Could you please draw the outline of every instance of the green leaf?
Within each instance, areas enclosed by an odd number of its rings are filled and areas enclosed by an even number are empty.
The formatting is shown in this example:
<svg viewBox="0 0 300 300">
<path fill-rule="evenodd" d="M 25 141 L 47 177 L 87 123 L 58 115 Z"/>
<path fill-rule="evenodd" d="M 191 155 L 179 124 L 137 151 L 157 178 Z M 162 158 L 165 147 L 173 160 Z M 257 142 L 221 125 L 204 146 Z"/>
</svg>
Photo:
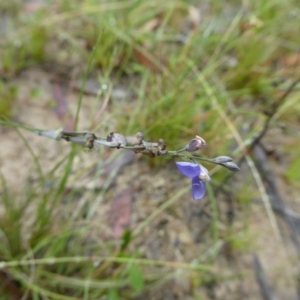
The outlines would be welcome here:
<svg viewBox="0 0 300 300">
<path fill-rule="evenodd" d="M 125 230 L 122 237 L 122 244 L 120 250 L 120 252 L 122 252 L 126 249 L 130 242 L 132 237 L 131 230 L 127 229 L 125 229 Z"/>
<path fill-rule="evenodd" d="M 128 269 L 129 274 L 129 278 L 130 282 L 133 287 L 137 292 L 141 292 L 144 286 L 144 277 L 142 272 L 139 267 L 135 264 L 133 264 L 129 266 L 129 271 Z"/>
</svg>

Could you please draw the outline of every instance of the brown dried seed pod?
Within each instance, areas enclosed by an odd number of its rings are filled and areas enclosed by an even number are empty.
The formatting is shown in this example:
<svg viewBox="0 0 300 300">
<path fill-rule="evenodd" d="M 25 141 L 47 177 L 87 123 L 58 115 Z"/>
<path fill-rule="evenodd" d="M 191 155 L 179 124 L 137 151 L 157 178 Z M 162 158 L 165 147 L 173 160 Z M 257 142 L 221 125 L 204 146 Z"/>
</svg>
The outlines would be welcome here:
<svg viewBox="0 0 300 300">
<path fill-rule="evenodd" d="M 118 133 L 112 132 L 107 136 L 107 141 L 114 143 L 115 143 L 115 144 L 117 148 L 121 146 L 122 145 L 126 145 L 126 139 L 124 135 Z"/>
<path fill-rule="evenodd" d="M 138 131 L 135 135 L 129 136 L 126 137 L 127 144 L 134 145 L 141 145 L 144 138 L 144 137 L 143 133 L 139 132 Z"/>
<path fill-rule="evenodd" d="M 167 146 L 167 145 L 164 139 L 163 140 L 162 138 L 158 140 L 158 145 L 160 149 L 161 150 L 165 150 Z"/>
</svg>

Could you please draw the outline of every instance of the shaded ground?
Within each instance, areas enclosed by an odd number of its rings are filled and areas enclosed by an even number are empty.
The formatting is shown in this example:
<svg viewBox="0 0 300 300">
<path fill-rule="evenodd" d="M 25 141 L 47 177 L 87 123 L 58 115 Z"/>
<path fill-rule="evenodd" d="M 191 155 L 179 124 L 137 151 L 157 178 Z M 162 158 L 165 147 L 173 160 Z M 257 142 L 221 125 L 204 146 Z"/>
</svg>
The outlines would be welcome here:
<svg viewBox="0 0 300 300">
<path fill-rule="evenodd" d="M 255 275 L 254 252 L 259 259 L 271 288 L 278 299 L 296 299 L 297 253 L 295 239 L 299 238 L 299 226 L 294 222 L 294 237 L 291 238 L 291 229 L 282 218 L 276 218 L 277 223 L 272 224 L 259 197 L 251 200 L 248 204 L 238 203 L 235 198 L 218 193 L 217 197 L 219 220 L 218 226 L 221 239 L 214 245 L 211 222 L 213 213 L 207 199 L 197 202 L 191 199 L 188 187 L 189 181 L 178 173 L 173 163 L 169 163 L 162 168 L 151 168 L 143 158 L 119 151 L 121 160 L 104 167 L 104 174 L 97 176 L 95 172 L 101 163 L 110 157 L 112 152 L 100 148 L 100 152 L 85 153 L 80 151 L 76 157 L 73 169 L 74 174 L 70 178 L 68 185 L 71 189 L 78 189 L 81 195 L 93 194 L 96 205 L 92 220 L 98 230 L 99 238 L 104 240 L 115 238 L 117 243 L 124 226 L 142 232 L 130 247 L 140 253 L 142 257 L 176 262 L 205 261 L 215 257 L 214 273 L 218 275 L 218 280 L 203 282 L 192 281 L 182 273 L 174 274 L 174 279 L 145 293 L 135 299 L 263 299 L 263 292 L 259 285 L 260 279 Z M 54 129 L 60 127 L 62 119 L 72 122 L 79 94 L 76 89 L 54 83 L 50 74 L 38 69 L 28 69 L 12 82 L 19 86 L 19 95 L 13 106 L 14 121 L 43 129 Z M 31 156 L 25 148 L 24 143 L 12 128 L 1 127 L 1 148 L 0 158 L 1 170 L 11 188 L 21 192 L 25 180 L 35 180 L 36 175 Z M 87 129 L 93 120 L 101 119 L 102 126 L 97 129 L 98 136 L 105 136 L 114 129 L 117 120 L 113 119 L 110 113 L 110 103 L 104 109 L 103 100 L 90 93 L 83 95 L 83 104 L 80 114 L 79 129 Z M 39 159 L 44 171 L 49 170 L 69 149 L 70 145 L 64 141 L 60 142 L 45 139 L 28 132 L 22 132 Z M 298 208 L 300 201 L 298 192 L 287 184 L 273 159 L 267 156 L 269 170 L 276 181 L 277 195 L 284 195 L 284 200 L 288 207 Z M 245 162 L 241 164 L 242 170 L 231 177 L 232 188 L 238 190 L 243 186 L 243 179 L 249 178 L 249 168 Z M 149 215 L 180 191 L 183 193 L 176 198 L 143 228 L 143 223 Z M 76 209 L 85 207 L 84 196 L 73 196 Z M 274 190 L 268 186 L 267 176 L 263 175 L 265 186 L 274 199 Z M 103 184 L 110 188 L 102 195 L 99 190 Z M 61 203 L 61 208 L 69 209 L 73 205 Z M 265 165 L 258 159 L 265 159 L 256 154 L 260 167 Z M 273 231 L 279 228 L 280 235 L 279 239 Z M 32 93 L 38 87 L 38 96 L 33 97 Z M 298 214 L 294 211 L 294 220 L 300 220 Z M 109 180 L 109 175 L 115 171 L 116 176 Z M 270 141 L 279 136 L 269 136 Z M 284 159 L 283 163 L 288 164 L 288 159 Z M 116 170 L 123 163 L 122 169 Z"/>
</svg>

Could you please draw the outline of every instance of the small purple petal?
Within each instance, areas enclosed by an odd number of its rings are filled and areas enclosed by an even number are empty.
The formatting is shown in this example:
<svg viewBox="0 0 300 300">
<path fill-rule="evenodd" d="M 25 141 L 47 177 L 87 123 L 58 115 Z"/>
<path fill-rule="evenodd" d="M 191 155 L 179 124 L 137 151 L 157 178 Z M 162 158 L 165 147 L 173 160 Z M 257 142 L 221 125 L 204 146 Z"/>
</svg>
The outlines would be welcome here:
<svg viewBox="0 0 300 300">
<path fill-rule="evenodd" d="M 203 181 L 198 177 L 194 177 L 192 180 L 192 195 L 195 200 L 199 200 L 204 197 L 206 190 L 206 183 Z"/>
<path fill-rule="evenodd" d="M 198 177 L 200 173 L 200 168 L 199 164 L 192 163 L 188 162 L 176 162 L 176 165 L 180 172 L 184 175 L 188 177 L 192 178 L 197 176 Z"/>
</svg>

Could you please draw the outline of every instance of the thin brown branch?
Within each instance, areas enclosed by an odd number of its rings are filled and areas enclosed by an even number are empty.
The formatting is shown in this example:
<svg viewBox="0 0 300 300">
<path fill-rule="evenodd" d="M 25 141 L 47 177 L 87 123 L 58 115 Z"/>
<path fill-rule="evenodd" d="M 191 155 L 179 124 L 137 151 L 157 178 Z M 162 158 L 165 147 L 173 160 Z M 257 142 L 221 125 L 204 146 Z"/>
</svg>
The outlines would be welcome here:
<svg viewBox="0 0 300 300">
<path fill-rule="evenodd" d="M 270 126 L 271 122 L 276 114 L 279 108 L 290 93 L 294 90 L 295 86 L 299 83 L 300 79 L 300 78 L 298 78 L 294 81 L 293 81 L 289 87 L 281 97 L 277 99 L 273 106 L 271 108 L 269 112 L 268 111 L 268 116 L 266 120 L 265 121 L 263 128 L 259 134 L 254 138 L 251 144 L 251 148 L 258 144 L 265 135 L 267 132 Z"/>
</svg>

